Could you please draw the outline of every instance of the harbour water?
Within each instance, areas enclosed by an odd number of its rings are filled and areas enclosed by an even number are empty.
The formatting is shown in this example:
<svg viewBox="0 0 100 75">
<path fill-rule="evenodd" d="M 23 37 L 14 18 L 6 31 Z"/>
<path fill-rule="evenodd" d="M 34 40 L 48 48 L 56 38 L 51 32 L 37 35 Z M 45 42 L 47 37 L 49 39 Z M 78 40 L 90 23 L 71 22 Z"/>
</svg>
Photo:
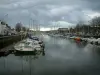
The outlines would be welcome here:
<svg viewBox="0 0 100 75">
<path fill-rule="evenodd" d="M 43 53 L 39 53 L 31 55 L 20 55 L 10 54 L 6 56 L 1 56 L 0 59 L 0 75 L 100 75 L 100 48 L 97 47 L 90 44 L 86 44 L 81 42 L 77 42 L 73 40 L 69 40 L 61 38 L 57 38 L 51 37 L 47 35 L 44 35 L 43 37 L 45 44 L 45 49 Z"/>
</svg>

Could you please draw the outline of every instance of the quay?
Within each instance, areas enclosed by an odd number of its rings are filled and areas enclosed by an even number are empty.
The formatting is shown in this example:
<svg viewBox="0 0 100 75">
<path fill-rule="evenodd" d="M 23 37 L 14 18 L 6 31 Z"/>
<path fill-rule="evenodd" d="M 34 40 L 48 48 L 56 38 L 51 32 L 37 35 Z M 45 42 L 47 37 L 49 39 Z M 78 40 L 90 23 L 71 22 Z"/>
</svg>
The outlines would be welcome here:
<svg viewBox="0 0 100 75">
<path fill-rule="evenodd" d="M 0 49 L 4 48 L 12 44 L 22 40 L 23 39 L 24 39 L 28 36 L 22 35 L 15 35 L 13 36 L 8 36 L 0 37 Z"/>
</svg>

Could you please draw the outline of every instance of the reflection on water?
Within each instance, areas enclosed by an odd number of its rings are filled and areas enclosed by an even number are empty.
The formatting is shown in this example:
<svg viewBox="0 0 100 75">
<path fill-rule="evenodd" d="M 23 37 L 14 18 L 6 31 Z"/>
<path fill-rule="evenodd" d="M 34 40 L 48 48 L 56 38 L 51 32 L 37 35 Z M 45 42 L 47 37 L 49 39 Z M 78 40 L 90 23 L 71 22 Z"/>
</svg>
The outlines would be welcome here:
<svg viewBox="0 0 100 75">
<path fill-rule="evenodd" d="M 45 56 L 45 51 L 38 51 L 34 52 L 29 54 L 30 53 L 15 53 L 17 52 L 13 53 L 9 53 L 9 55 L 2 55 L 0 59 L 0 75 L 9 75 L 7 74 L 12 75 L 32 75 L 34 64 L 33 66 L 34 60 L 39 59 L 39 57 Z"/>
<path fill-rule="evenodd" d="M 91 44 L 87 44 L 83 42 L 76 41 L 70 40 L 59 38 L 53 38 L 46 35 L 45 37 L 45 34 L 43 38 L 44 40 L 46 49 L 42 52 L 37 52 L 33 54 L 15 54 L 17 53 L 6 55 L 8 56 L 2 57 L 0 59 L 0 75 L 100 75 L 100 48 L 92 45 Z"/>
<path fill-rule="evenodd" d="M 45 56 L 45 51 L 43 50 L 39 51 L 37 51 L 29 52 L 25 53 L 27 52 L 9 52 L 8 54 L 4 53 L 0 55 L 2 57 L 6 57 L 12 54 L 15 56 L 19 56 L 24 57 L 25 56 L 26 57 L 30 56 L 35 59 L 36 57 L 37 59 L 39 55 Z"/>
</svg>

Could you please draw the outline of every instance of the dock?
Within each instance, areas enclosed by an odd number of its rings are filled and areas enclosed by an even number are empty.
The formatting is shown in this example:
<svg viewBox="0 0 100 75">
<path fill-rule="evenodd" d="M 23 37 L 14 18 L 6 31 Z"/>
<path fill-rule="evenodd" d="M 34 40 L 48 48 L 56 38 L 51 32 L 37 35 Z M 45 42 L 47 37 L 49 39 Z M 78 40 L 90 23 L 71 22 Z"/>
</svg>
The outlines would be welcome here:
<svg viewBox="0 0 100 75">
<path fill-rule="evenodd" d="M 24 39 L 28 37 L 24 35 L 16 35 L 14 36 L 10 36 L 0 37 L 0 49 L 4 48 L 8 46 L 18 42 L 19 41 L 23 40 Z"/>
</svg>

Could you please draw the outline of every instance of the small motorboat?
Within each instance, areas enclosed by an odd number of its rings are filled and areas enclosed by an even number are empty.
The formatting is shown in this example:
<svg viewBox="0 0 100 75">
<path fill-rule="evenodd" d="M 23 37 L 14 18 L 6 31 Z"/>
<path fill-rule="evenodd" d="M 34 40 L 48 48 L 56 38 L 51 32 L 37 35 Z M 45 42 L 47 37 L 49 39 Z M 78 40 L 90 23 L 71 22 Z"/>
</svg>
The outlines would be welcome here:
<svg viewBox="0 0 100 75">
<path fill-rule="evenodd" d="M 43 41 L 42 42 L 42 38 L 41 41 L 38 37 L 32 36 L 30 36 L 32 37 L 28 39 L 34 42 L 37 42 L 44 50 L 45 46 L 45 45 Z"/>
<path fill-rule="evenodd" d="M 75 37 L 74 40 L 79 41 L 83 40 L 79 37 Z"/>
<path fill-rule="evenodd" d="M 30 52 L 39 51 L 43 50 L 43 49 L 39 43 L 38 41 L 33 41 L 29 39 L 25 40 L 27 41 L 22 41 L 17 44 L 14 46 L 15 52 Z"/>
<path fill-rule="evenodd" d="M 34 36 L 29 36 L 29 39 L 35 40 L 39 41 L 39 38 Z"/>
<path fill-rule="evenodd" d="M 83 41 L 87 42 L 88 40 L 88 38 L 82 38 L 82 42 Z"/>
<path fill-rule="evenodd" d="M 89 42 L 87 43 L 96 44 L 94 43 L 98 40 L 92 37 L 90 39 L 89 37 L 87 41 Z"/>
<path fill-rule="evenodd" d="M 71 36 L 68 38 L 73 39 L 77 38 L 75 37 L 77 36 Z"/>
</svg>

